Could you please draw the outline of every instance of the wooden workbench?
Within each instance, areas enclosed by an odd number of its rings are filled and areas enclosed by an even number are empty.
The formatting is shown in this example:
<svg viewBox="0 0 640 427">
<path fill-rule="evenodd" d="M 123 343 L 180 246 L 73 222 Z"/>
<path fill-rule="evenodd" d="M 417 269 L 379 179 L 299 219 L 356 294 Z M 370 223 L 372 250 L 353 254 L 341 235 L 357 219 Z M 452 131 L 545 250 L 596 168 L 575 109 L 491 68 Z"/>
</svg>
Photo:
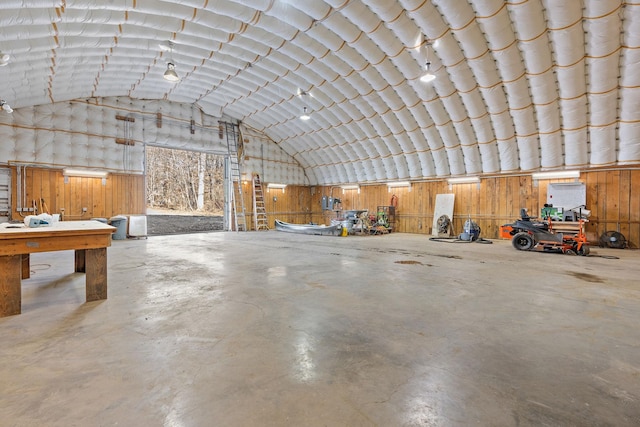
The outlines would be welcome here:
<svg viewBox="0 0 640 427">
<path fill-rule="evenodd" d="M 111 236 L 116 228 L 97 221 L 68 221 L 57 223 L 51 226 L 31 228 L 0 228 L 0 288 L 0 317 L 21 314 L 21 279 L 30 277 L 29 258 L 30 253 L 70 250 L 75 250 L 75 272 L 85 272 L 86 278 L 86 301 L 93 301 L 107 298 L 107 249 L 111 244 Z"/>
</svg>

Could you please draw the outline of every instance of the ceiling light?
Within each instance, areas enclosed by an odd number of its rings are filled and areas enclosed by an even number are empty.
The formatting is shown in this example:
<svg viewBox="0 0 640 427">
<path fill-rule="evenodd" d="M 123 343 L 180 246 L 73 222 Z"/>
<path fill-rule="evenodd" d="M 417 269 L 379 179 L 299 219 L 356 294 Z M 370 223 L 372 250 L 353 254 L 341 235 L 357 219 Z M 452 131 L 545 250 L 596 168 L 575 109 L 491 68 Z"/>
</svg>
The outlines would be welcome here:
<svg viewBox="0 0 640 427">
<path fill-rule="evenodd" d="M 359 185 L 355 184 L 353 185 L 343 185 L 340 187 L 344 190 L 358 190 L 360 188 Z"/>
<path fill-rule="evenodd" d="M 454 184 L 477 183 L 481 182 L 480 181 L 480 178 L 476 176 L 469 176 L 467 177 L 449 178 L 447 181 L 449 185 Z"/>
<path fill-rule="evenodd" d="M 531 177 L 535 180 L 548 179 L 552 179 L 575 178 L 580 178 L 580 171 L 554 171 L 550 172 L 533 173 Z"/>
<path fill-rule="evenodd" d="M 13 112 L 13 110 L 11 106 L 3 100 L 0 100 L 0 106 L 2 109 L 4 111 L 9 114 Z"/>
<path fill-rule="evenodd" d="M 430 69 L 431 63 L 429 57 L 429 55 L 431 43 L 425 38 L 425 44 L 426 52 L 425 56 L 426 58 L 425 73 L 420 79 L 421 81 L 426 83 L 431 82 L 436 79 L 436 78 L 435 74 L 431 73 Z"/>
<path fill-rule="evenodd" d="M 166 45 L 163 43 L 160 44 L 162 50 L 167 50 L 162 46 L 168 46 L 169 50 L 169 59 L 167 65 L 167 69 L 163 76 L 165 80 L 173 82 L 179 81 L 180 79 L 178 75 L 175 70 L 175 64 L 173 60 L 172 53 L 174 45 L 174 42 L 170 40 L 166 41 Z"/>
<path fill-rule="evenodd" d="M 274 183 L 271 183 L 267 184 L 267 191 L 268 193 L 270 189 L 280 189 L 284 193 L 287 186 L 287 184 Z"/>
<path fill-rule="evenodd" d="M 10 61 L 10 55 L 2 52 L 0 50 L 0 66 L 7 66 Z"/>
<path fill-rule="evenodd" d="M 341 186 L 343 194 L 348 190 L 357 190 L 357 193 L 360 194 L 360 186 L 357 184 L 352 184 L 348 185 L 343 185 Z"/>
<path fill-rule="evenodd" d="M 397 181 L 395 182 L 389 182 L 387 183 L 388 191 L 390 192 L 392 188 L 408 188 L 410 192 L 411 186 L 411 182 L 407 181 Z"/>
<path fill-rule="evenodd" d="M 303 109 L 303 113 L 299 118 L 304 121 L 308 120 L 310 119 L 310 115 L 309 115 L 307 107 L 305 106 Z"/>
<path fill-rule="evenodd" d="M 408 187 L 412 184 L 408 181 L 398 181 L 394 182 L 391 182 L 387 183 L 387 186 L 390 187 Z"/>
<path fill-rule="evenodd" d="M 77 169 L 65 168 L 63 171 L 63 175 L 65 176 L 86 177 L 103 178 L 109 175 L 107 171 L 94 170 L 88 169 Z"/>
<path fill-rule="evenodd" d="M 175 66 L 176 65 L 171 62 L 170 61 L 167 65 L 167 69 L 164 74 L 163 76 L 165 80 L 173 82 L 177 81 L 181 80 L 180 79 L 175 70 Z"/>
<path fill-rule="evenodd" d="M 432 81 L 436 79 L 436 78 L 435 74 L 431 73 L 429 68 L 430 68 L 431 63 L 427 62 L 425 67 L 426 73 L 419 79 L 423 82 L 427 83 Z"/>
<path fill-rule="evenodd" d="M 281 189 L 285 189 L 287 186 L 287 184 L 273 183 L 268 183 L 267 186 L 267 188 Z"/>
</svg>

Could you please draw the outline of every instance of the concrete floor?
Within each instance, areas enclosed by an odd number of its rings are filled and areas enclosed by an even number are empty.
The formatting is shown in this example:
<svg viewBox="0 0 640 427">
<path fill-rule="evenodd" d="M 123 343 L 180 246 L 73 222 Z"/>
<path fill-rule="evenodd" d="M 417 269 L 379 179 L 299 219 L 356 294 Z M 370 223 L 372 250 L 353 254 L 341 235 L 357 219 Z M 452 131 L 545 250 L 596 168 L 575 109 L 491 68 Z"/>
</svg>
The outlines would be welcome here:
<svg viewBox="0 0 640 427">
<path fill-rule="evenodd" d="M 23 314 L 0 319 L 0 425 L 5 426 L 621 426 L 640 426 L 640 252 L 594 248 L 592 253 L 620 256 L 618 260 L 514 251 L 509 242 L 454 244 L 432 242 L 424 235 L 393 234 L 385 236 L 347 237 L 301 236 L 272 231 L 266 232 L 179 235 L 113 242 L 109 252 L 109 300 L 85 303 L 84 276 L 73 272 L 72 251 L 32 255 L 32 278 L 23 281 Z"/>
</svg>

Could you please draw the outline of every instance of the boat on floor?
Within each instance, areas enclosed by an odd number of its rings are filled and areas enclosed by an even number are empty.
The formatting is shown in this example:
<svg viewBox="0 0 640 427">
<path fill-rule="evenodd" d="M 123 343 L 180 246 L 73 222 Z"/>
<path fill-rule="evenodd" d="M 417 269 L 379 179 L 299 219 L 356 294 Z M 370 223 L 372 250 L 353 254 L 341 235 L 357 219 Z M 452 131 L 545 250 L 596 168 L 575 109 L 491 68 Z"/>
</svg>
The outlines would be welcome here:
<svg viewBox="0 0 640 427">
<path fill-rule="evenodd" d="M 314 224 L 294 224 L 275 219 L 275 227 L 277 231 L 281 231 L 294 233 L 314 235 L 338 235 L 341 227 L 340 225 L 330 225 L 330 226 Z"/>
</svg>

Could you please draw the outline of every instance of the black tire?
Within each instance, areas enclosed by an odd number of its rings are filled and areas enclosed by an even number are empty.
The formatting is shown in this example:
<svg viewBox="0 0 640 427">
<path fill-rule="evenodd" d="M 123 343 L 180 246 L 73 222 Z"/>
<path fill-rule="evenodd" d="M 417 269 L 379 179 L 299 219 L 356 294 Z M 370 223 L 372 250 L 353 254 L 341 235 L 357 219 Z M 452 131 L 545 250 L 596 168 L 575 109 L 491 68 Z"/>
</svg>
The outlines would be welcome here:
<svg viewBox="0 0 640 427">
<path fill-rule="evenodd" d="M 512 239 L 512 244 L 515 249 L 520 250 L 531 250 L 533 247 L 535 242 L 532 236 L 526 232 L 519 232 L 514 235 Z"/>
<path fill-rule="evenodd" d="M 582 256 L 586 256 L 590 253 L 590 249 L 588 245 L 584 245 L 584 243 L 578 251 L 577 249 L 577 254 Z"/>
</svg>

